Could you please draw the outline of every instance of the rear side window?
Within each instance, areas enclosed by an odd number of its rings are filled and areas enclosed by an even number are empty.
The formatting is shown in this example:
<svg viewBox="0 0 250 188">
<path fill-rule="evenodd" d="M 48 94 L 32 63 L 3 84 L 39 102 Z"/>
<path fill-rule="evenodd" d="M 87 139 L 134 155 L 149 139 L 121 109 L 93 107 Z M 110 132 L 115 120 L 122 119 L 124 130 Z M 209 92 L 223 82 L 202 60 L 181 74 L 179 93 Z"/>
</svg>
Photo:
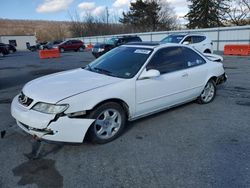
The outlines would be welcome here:
<svg viewBox="0 0 250 188">
<path fill-rule="evenodd" d="M 182 47 L 182 58 L 184 62 L 186 67 L 189 68 L 200 65 L 205 64 L 206 62 L 199 54 L 188 48 L 186 48 Z"/>
<path fill-rule="evenodd" d="M 160 71 L 161 74 L 163 74 L 172 72 L 197 66 L 205 63 L 205 61 L 202 57 L 192 50 L 188 48 L 184 47 L 170 47 L 159 50 L 155 55 L 154 55 L 150 62 L 147 66 L 147 70 L 151 69 L 155 69 Z"/>
<path fill-rule="evenodd" d="M 193 44 L 194 43 L 198 43 L 203 41 L 207 38 L 204 36 L 193 36 L 192 39 Z"/>
<path fill-rule="evenodd" d="M 81 41 L 77 40 L 73 40 L 72 43 L 75 44 L 81 43 Z"/>
</svg>

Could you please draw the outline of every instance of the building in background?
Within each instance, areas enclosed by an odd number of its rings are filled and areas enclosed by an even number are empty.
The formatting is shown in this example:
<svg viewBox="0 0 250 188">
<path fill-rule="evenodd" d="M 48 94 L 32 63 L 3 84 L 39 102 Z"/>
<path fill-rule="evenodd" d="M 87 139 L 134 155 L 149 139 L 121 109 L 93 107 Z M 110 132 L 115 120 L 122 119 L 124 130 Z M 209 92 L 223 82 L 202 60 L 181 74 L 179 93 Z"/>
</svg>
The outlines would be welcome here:
<svg viewBox="0 0 250 188">
<path fill-rule="evenodd" d="M 21 35 L 0 35 L 0 42 L 3 43 L 7 44 L 11 44 L 15 46 L 17 50 L 26 50 L 28 46 L 30 46 L 35 45 L 37 40 L 35 36 L 33 35 L 25 35 L 27 36 Z"/>
</svg>

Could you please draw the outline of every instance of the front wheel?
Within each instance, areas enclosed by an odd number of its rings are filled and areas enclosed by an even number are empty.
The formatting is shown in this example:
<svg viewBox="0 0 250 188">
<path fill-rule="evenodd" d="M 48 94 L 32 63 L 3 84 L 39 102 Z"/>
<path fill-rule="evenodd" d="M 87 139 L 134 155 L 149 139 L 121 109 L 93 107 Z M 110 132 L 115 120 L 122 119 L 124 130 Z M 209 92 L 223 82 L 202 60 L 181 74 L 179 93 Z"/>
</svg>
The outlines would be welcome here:
<svg viewBox="0 0 250 188">
<path fill-rule="evenodd" d="M 103 104 L 98 107 L 90 113 L 88 118 L 92 119 L 96 119 L 94 123 L 91 126 L 88 131 L 88 136 L 89 138 L 93 143 L 102 144 L 109 142 L 115 139 L 122 133 L 125 126 L 126 120 L 126 115 L 124 109 L 117 103 L 112 102 L 108 102 L 108 103 Z"/>
<path fill-rule="evenodd" d="M 202 104 L 206 104 L 212 102 L 214 100 L 216 93 L 216 86 L 214 81 L 213 80 L 209 80 L 206 85 L 201 94 L 198 98 L 198 103 Z"/>
<path fill-rule="evenodd" d="M 81 46 L 78 50 L 79 52 L 83 52 L 84 50 L 83 46 L 82 48 Z"/>
</svg>

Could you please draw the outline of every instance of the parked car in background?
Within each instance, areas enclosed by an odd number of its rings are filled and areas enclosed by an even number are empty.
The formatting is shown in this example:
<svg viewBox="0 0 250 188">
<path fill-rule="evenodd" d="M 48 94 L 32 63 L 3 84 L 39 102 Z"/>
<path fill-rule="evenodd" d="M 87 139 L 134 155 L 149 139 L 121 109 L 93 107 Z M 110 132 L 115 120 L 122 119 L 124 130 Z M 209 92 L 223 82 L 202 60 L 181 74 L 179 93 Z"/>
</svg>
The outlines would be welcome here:
<svg viewBox="0 0 250 188">
<path fill-rule="evenodd" d="M 135 35 L 127 35 L 125 36 L 120 36 L 114 37 L 108 40 L 107 42 L 103 43 L 96 43 L 93 48 L 92 50 L 92 54 L 97 58 L 114 48 L 121 45 L 131 42 L 142 42 L 141 38 Z"/>
<path fill-rule="evenodd" d="M 42 47 L 48 43 L 46 42 L 39 42 L 41 43 L 37 43 L 36 45 L 29 46 L 27 47 L 29 50 L 35 52 L 33 51 L 41 50 L 44 48 Z"/>
<path fill-rule="evenodd" d="M 200 34 L 190 34 L 192 33 L 187 34 L 183 33 L 185 34 L 179 33 L 181 34 L 171 34 L 161 40 L 161 43 L 175 43 L 188 45 L 194 48 L 203 53 L 213 53 L 213 42 L 206 35 Z"/>
<path fill-rule="evenodd" d="M 201 104 L 206 104 L 212 102 L 216 95 L 216 86 L 226 81 L 226 76 L 222 63 L 209 60 L 203 54 L 192 48 L 186 45 L 174 44 L 165 44 L 131 43 L 116 48 L 105 54 L 85 67 L 45 76 L 34 80 L 26 84 L 20 93 L 13 100 L 11 106 L 11 114 L 16 120 L 19 127 L 29 134 L 41 139 L 64 142 L 82 142 L 86 135 L 95 143 L 106 143 L 111 141 L 118 137 L 124 129 L 127 120 L 131 121 L 196 99 Z"/>
<path fill-rule="evenodd" d="M 44 45 L 43 44 L 43 49 L 51 49 L 56 46 L 63 42 L 62 40 L 54 40 L 56 41 L 51 41 L 47 43 Z"/>
<path fill-rule="evenodd" d="M 61 53 L 65 51 L 84 51 L 85 47 L 84 42 L 80 40 L 68 40 L 66 41 L 65 41 L 59 44 L 54 46 L 54 48 L 58 48 L 59 49 Z"/>
<path fill-rule="evenodd" d="M 6 47 L 9 52 L 9 53 L 13 53 L 17 51 L 16 50 L 15 46 L 10 44 L 0 43 L 0 46 L 2 46 Z"/>
<path fill-rule="evenodd" d="M 10 53 L 9 52 L 9 51 L 7 47 L 3 45 L 0 45 L 0 57 L 2 57 Z"/>
</svg>

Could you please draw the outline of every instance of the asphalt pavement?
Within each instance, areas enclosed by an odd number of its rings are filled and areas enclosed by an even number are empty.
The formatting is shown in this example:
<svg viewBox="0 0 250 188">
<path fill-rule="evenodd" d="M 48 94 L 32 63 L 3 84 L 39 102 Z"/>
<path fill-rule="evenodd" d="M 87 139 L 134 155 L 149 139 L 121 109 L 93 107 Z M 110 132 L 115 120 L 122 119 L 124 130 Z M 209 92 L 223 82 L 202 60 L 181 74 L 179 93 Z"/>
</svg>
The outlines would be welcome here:
<svg viewBox="0 0 250 188">
<path fill-rule="evenodd" d="M 188 187 L 192 188 L 197 187 L 216 187 L 220 188 L 241 187 L 250 187 L 250 75 L 250 57 L 224 56 L 224 64 L 228 77 L 228 82 L 218 87 L 216 98 L 211 104 L 201 105 L 193 102 L 129 123 L 123 135 L 112 142 L 104 145 L 96 145 L 86 142 L 82 144 L 70 144 L 42 142 L 39 154 L 39 158 L 34 160 L 29 158 L 29 154 L 37 147 L 36 142 L 28 135 L 19 129 L 10 114 L 10 104 L 13 97 L 19 93 L 26 82 L 38 77 L 60 71 L 83 67 L 94 59 L 90 52 L 77 52 L 63 53 L 61 58 L 40 60 L 36 52 L 19 52 L 0 58 L 0 129 L 1 133 L 0 142 L 0 187 L 7 188 L 20 187 L 72 187 L 137 187 Z"/>
</svg>

